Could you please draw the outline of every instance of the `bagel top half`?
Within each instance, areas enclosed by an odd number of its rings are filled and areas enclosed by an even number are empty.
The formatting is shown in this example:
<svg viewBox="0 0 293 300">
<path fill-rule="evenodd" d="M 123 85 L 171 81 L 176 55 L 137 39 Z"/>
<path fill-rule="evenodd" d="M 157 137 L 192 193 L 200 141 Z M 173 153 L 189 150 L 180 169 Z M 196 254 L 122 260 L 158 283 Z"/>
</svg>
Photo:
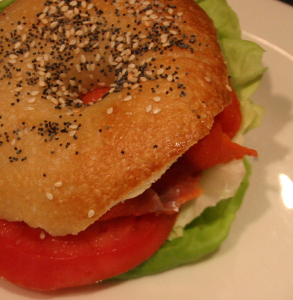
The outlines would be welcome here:
<svg viewBox="0 0 293 300">
<path fill-rule="evenodd" d="M 226 66 L 217 41 L 217 34 L 212 22 L 202 9 L 192 0 L 135 0 L 104 0 L 70 1 L 18 0 L 0 15 L 0 218 L 12 221 L 24 221 L 32 227 L 40 227 L 52 235 L 76 234 L 86 228 L 117 203 L 141 193 L 190 147 L 210 132 L 215 116 L 230 102 L 231 96 Z M 82 95 L 99 86 L 111 86 L 109 93 L 95 105 L 84 106 L 80 99 Z"/>
</svg>

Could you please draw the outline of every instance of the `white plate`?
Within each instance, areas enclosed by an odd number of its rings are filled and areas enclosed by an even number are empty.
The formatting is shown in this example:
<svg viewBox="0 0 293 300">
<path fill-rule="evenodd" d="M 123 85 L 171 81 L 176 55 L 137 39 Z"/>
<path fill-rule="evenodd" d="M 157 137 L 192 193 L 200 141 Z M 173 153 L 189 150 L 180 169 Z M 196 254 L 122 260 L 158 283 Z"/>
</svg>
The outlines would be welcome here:
<svg viewBox="0 0 293 300">
<path fill-rule="evenodd" d="M 240 17 L 244 38 L 257 41 L 266 51 L 263 61 L 269 68 L 258 91 L 253 98 L 257 103 L 266 107 L 266 114 L 261 127 L 248 134 L 246 141 L 247 146 L 257 149 L 259 153 L 259 159 L 253 163 L 253 173 L 251 179 L 251 185 L 227 239 L 218 251 L 201 262 L 179 268 L 157 275 L 115 284 L 110 284 L 74 289 L 65 292 L 49 293 L 38 293 L 25 290 L 4 281 L 0 281 L 0 298 L 5 300 L 28 299 L 85 299 L 89 300 L 138 299 L 156 299 L 241 300 L 293 300 L 293 207 L 293 147 L 293 7 L 273 0 L 227 0 Z"/>
</svg>

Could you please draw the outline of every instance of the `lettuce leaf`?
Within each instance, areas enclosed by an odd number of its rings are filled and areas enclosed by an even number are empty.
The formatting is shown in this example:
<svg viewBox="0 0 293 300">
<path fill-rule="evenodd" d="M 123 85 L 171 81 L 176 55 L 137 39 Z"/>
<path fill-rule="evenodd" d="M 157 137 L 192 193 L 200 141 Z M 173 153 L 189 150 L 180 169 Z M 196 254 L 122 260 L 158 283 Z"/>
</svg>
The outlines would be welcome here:
<svg viewBox="0 0 293 300">
<path fill-rule="evenodd" d="M 201 7 L 201 8 L 205 10 L 213 21 L 218 33 L 218 39 L 220 40 L 226 38 L 231 38 L 240 39 L 241 35 L 241 32 L 237 15 L 236 14 L 227 3 L 227 0 L 198 0 L 196 1 Z"/>
<path fill-rule="evenodd" d="M 243 122 L 239 134 L 243 134 L 252 129 L 260 125 L 261 120 L 264 113 L 264 108 L 252 102 L 250 98 L 257 89 L 261 81 L 262 76 L 266 69 L 262 65 L 261 60 L 264 51 L 260 46 L 253 42 L 241 39 L 241 32 L 238 17 L 228 4 L 226 0 L 197 0 L 198 4 L 207 12 L 213 21 L 217 29 L 219 42 L 225 59 L 227 63 L 230 79 L 241 103 L 243 118 Z M 239 137 L 236 138 L 240 141 Z"/>
<path fill-rule="evenodd" d="M 14 0 L 3 0 L 1 1 L 0 2 L 0 13 L 8 6 L 14 2 L 16 1 Z"/>
<path fill-rule="evenodd" d="M 221 47 L 228 65 L 229 75 L 231 79 L 231 82 L 237 94 L 241 104 L 243 119 L 239 134 L 243 134 L 252 129 L 260 125 L 260 122 L 264 113 L 264 108 L 252 102 L 250 98 L 257 89 L 260 83 L 262 76 L 266 69 L 261 63 L 261 59 L 264 51 L 260 46 L 252 42 L 239 39 L 224 38 L 220 40 Z"/>
</svg>

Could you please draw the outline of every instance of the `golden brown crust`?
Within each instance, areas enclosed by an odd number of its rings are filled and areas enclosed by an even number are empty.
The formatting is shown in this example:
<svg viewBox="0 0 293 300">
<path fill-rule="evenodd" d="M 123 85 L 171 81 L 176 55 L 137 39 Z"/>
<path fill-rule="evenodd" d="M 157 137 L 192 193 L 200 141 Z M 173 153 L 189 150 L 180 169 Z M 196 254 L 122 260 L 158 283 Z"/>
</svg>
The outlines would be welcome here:
<svg viewBox="0 0 293 300">
<path fill-rule="evenodd" d="M 192 0 L 131 1 L 61 1 L 19 0 L 0 15 L 0 200 L 0 217 L 11 221 L 23 220 L 33 227 L 40 227 L 53 235 L 75 234 L 89 226 L 113 205 L 129 196 L 132 191 L 147 186 L 191 146 L 208 133 L 213 123 L 213 119 L 230 101 L 227 72 L 212 22 Z M 114 86 L 110 94 L 94 106 L 81 106 L 77 100 L 80 94 L 103 83 Z"/>
</svg>

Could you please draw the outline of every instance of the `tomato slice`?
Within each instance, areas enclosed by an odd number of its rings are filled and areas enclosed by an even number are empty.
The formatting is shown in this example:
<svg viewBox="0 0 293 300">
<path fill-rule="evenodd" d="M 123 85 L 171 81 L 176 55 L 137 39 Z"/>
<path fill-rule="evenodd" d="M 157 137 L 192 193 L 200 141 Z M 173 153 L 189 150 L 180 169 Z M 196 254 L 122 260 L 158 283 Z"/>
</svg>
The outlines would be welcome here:
<svg viewBox="0 0 293 300">
<path fill-rule="evenodd" d="M 42 239 L 41 236 L 44 232 L 40 229 L 31 228 L 23 222 L 11 222 L 0 220 L 0 269 L 0 275 L 10 281 L 24 287 L 40 290 L 51 290 L 74 286 L 91 284 L 97 281 L 103 280 L 125 272 L 146 260 L 157 251 L 167 238 L 176 220 L 177 214 L 164 214 L 158 215 L 149 214 L 138 217 L 133 216 L 117 218 L 112 220 L 96 222 L 78 235 L 70 235 L 62 237 L 53 237 L 47 234 Z"/>
<path fill-rule="evenodd" d="M 232 99 L 231 103 L 227 106 L 226 106 L 224 110 L 215 117 L 215 121 L 221 124 L 222 129 L 223 133 L 227 134 L 231 139 L 234 137 L 239 130 L 242 122 L 242 116 L 240 103 L 236 94 L 235 90 L 233 88 L 232 93 Z"/>
<path fill-rule="evenodd" d="M 223 133 L 220 123 L 216 122 L 208 136 L 205 137 L 192 147 L 184 154 L 184 158 L 194 167 L 194 170 L 203 170 L 208 169 L 218 164 L 223 163 L 227 163 L 235 159 L 242 159 L 245 155 L 254 156 L 258 156 L 257 151 L 242 146 L 238 144 L 231 141 L 227 134 Z"/>
<path fill-rule="evenodd" d="M 241 159 L 246 155 L 257 157 L 258 153 L 255 150 L 247 148 L 235 143 L 231 140 L 239 130 L 242 119 L 240 103 L 234 90 L 233 89 L 232 101 L 220 114 L 216 116 L 214 125 L 210 133 L 193 146 L 184 154 L 184 158 L 194 169 L 194 171 L 199 170 L 197 171 L 208 169 L 220 163 L 227 163 L 234 159 Z"/>
<path fill-rule="evenodd" d="M 84 105 L 86 105 L 90 103 L 95 103 L 99 101 L 99 99 L 103 98 L 109 90 L 111 88 L 107 87 L 99 87 L 95 89 L 91 91 L 90 91 L 82 97 L 82 102 L 83 100 Z"/>
</svg>

